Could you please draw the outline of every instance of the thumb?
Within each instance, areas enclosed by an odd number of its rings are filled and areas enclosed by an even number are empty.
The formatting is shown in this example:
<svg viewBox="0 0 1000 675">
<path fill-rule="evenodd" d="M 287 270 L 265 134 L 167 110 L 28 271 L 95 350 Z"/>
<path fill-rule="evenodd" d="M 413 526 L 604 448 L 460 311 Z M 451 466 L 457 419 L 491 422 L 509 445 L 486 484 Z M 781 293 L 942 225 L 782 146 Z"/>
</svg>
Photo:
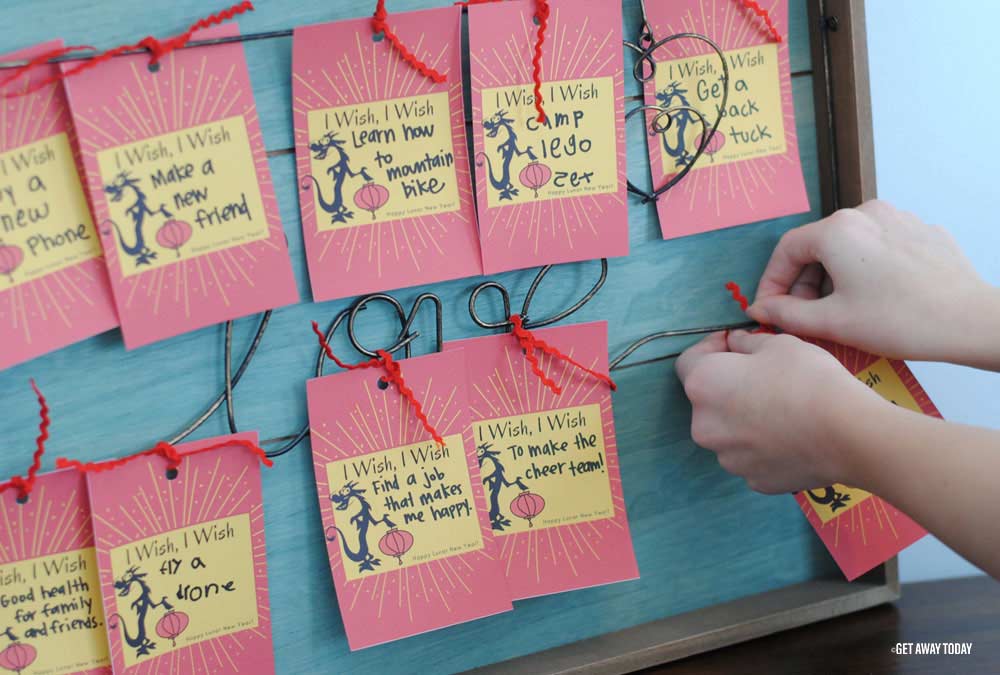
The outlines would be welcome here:
<svg viewBox="0 0 1000 675">
<path fill-rule="evenodd" d="M 784 332 L 815 337 L 827 337 L 834 308 L 833 295 L 820 299 L 808 299 L 787 295 L 776 295 L 761 299 L 748 308 L 747 314 L 758 323 L 779 326 Z"/>
</svg>

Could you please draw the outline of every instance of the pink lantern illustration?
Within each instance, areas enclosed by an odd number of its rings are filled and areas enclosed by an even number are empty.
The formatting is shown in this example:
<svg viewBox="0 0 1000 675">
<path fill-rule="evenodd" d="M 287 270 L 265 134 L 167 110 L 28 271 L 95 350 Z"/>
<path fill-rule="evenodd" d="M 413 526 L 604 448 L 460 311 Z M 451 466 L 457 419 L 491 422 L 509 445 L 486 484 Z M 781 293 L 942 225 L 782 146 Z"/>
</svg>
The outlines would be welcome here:
<svg viewBox="0 0 1000 675">
<path fill-rule="evenodd" d="M 529 527 L 532 527 L 532 520 L 538 516 L 545 508 L 545 501 L 540 495 L 527 491 L 523 491 L 513 499 L 510 505 L 511 512 L 516 516 L 527 520 Z"/>
<path fill-rule="evenodd" d="M 8 628 L 3 634 L 12 641 L 4 650 L 0 651 L 0 667 L 19 674 L 31 665 L 37 659 L 37 651 L 35 647 L 18 641 L 11 628 Z"/>
<path fill-rule="evenodd" d="M 389 198 L 389 193 L 388 189 L 381 185 L 372 182 L 368 182 L 357 191 L 354 196 L 354 202 L 357 207 L 371 212 L 373 221 L 376 216 L 376 211 L 386 204 Z"/>
<path fill-rule="evenodd" d="M 522 169 L 519 175 L 519 180 L 523 186 L 533 190 L 535 198 L 537 198 L 539 189 L 548 183 L 552 176 L 552 172 L 549 166 L 536 161 L 530 163 Z"/>
<path fill-rule="evenodd" d="M 182 634 L 186 629 L 189 623 L 189 618 L 186 613 L 178 611 L 170 611 L 163 616 L 156 624 L 156 633 L 162 638 L 172 640 L 172 646 L 176 648 L 176 638 Z"/>
<path fill-rule="evenodd" d="M 192 228 L 188 223 L 178 220 L 168 220 L 161 226 L 156 235 L 157 243 L 164 248 L 174 250 L 179 258 L 180 256 L 180 248 L 188 242 L 192 235 Z"/>
<path fill-rule="evenodd" d="M 402 556 L 412 548 L 414 541 L 413 535 L 407 531 L 393 528 L 381 538 L 378 545 L 381 552 L 385 555 L 395 557 L 400 565 L 402 565 Z"/>
<path fill-rule="evenodd" d="M 708 155 L 714 163 L 714 155 L 725 145 L 726 139 L 725 134 L 718 131 L 716 131 L 709 137 L 704 149 L 704 153 Z M 702 141 L 704 133 L 698 136 L 695 142 L 695 147 L 697 148 L 701 147 Z"/>
<path fill-rule="evenodd" d="M 11 284 L 14 282 L 13 273 L 21 264 L 24 258 L 24 252 L 19 246 L 13 245 L 5 245 L 0 239 L 0 274 L 7 275 Z"/>
</svg>

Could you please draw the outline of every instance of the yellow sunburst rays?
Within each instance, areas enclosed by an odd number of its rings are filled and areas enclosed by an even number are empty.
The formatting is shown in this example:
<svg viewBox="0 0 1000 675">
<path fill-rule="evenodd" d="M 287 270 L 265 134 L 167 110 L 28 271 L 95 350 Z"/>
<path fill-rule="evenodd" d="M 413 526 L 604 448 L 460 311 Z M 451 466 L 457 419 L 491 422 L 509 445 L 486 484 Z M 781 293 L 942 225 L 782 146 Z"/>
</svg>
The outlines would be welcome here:
<svg viewBox="0 0 1000 675">
<path fill-rule="evenodd" d="M 885 501 L 876 495 L 872 495 L 856 506 L 824 523 L 820 519 L 818 515 L 806 497 L 802 494 L 800 503 L 810 505 L 808 519 L 819 529 L 834 528 L 833 548 L 839 548 L 840 542 L 840 531 L 842 527 L 852 535 L 860 532 L 862 546 L 866 547 L 870 546 L 864 524 L 864 511 L 867 507 L 874 515 L 880 531 L 888 527 L 894 539 L 898 540 L 899 535 L 894 523 L 895 517 L 890 513 Z M 849 518 L 850 522 L 845 521 Z"/>
<path fill-rule="evenodd" d="M 690 197 L 688 210 L 694 210 L 694 201 L 699 195 L 715 205 L 716 214 L 721 216 L 721 207 L 724 196 L 731 198 L 741 195 L 750 209 L 755 209 L 752 194 L 762 189 L 773 195 L 774 189 L 765 171 L 774 176 L 777 172 L 769 158 L 757 158 L 752 161 L 727 164 L 723 166 L 701 165 L 684 182 L 682 191 Z M 726 50 L 738 49 L 760 42 L 753 16 L 738 9 L 734 2 L 725 6 L 722 24 L 722 48 Z M 794 111 L 785 107 L 784 101 L 792 96 L 790 80 L 783 80 L 780 85 L 782 116 L 787 150 L 779 159 L 794 165 L 796 148 Z M 704 32 L 717 25 L 713 17 L 706 22 L 703 1 L 701 7 L 701 27 L 689 13 L 684 19 L 683 31 Z M 788 50 L 779 48 L 779 69 L 789 69 L 789 59 Z M 698 191 L 698 173 L 705 173 L 708 185 L 704 191 Z M 723 170 L 729 190 L 727 194 L 721 190 Z M 732 176 L 735 172 L 741 189 L 736 191 Z M 670 193 L 664 195 L 664 206 L 669 201 Z M 770 11 L 777 7 L 775 2 Z"/>
<path fill-rule="evenodd" d="M 252 102 L 247 103 L 245 92 L 239 87 L 232 87 L 237 65 L 233 62 L 221 78 L 208 71 L 207 56 L 192 68 L 177 65 L 175 55 L 169 55 L 170 78 L 142 78 L 134 63 L 130 64 L 134 88 L 142 94 L 135 96 L 126 87 L 114 97 L 122 116 L 147 137 L 155 136 L 230 117 L 238 105 L 246 125 L 270 236 L 260 241 L 260 245 L 280 249 L 271 239 L 282 234 L 276 198 L 270 188 L 270 181 L 260 179 L 261 174 L 267 175 L 267 160 L 255 107 Z M 124 282 L 129 288 L 124 306 L 131 307 L 136 290 L 144 284 L 147 298 L 152 297 L 152 314 L 159 315 L 162 296 L 169 279 L 172 283 L 174 303 L 182 303 L 185 316 L 191 317 L 191 293 L 195 289 L 192 277 L 199 282 L 197 288 L 203 297 L 210 297 L 204 266 L 208 269 L 216 294 L 228 308 L 231 304 L 218 270 L 223 269 L 231 282 L 254 288 L 252 269 L 258 260 L 245 245 L 207 254 L 126 278 Z M 124 124 L 107 105 L 102 107 L 103 112 L 124 134 L 126 140 L 137 140 L 133 128 Z M 102 134 L 115 145 L 122 143 L 98 125 L 85 118 L 81 118 L 88 127 Z M 191 79 L 194 92 L 188 104 L 184 103 L 185 79 Z M 162 100 L 170 95 L 170 115 Z M 84 153 L 96 159 L 96 147 Z M 100 193 L 100 187 L 93 184 L 91 189 Z"/>
<path fill-rule="evenodd" d="M 258 626 L 247 629 L 265 641 L 268 637 L 262 630 L 262 625 L 269 625 L 271 621 L 271 612 L 268 600 L 269 590 L 267 571 L 266 546 L 264 530 L 263 505 L 259 502 L 255 502 L 250 505 L 249 511 L 251 527 L 252 546 L 251 550 L 255 574 L 256 604 L 256 609 L 258 617 Z"/>
<path fill-rule="evenodd" d="M 429 378 L 423 393 L 424 411 L 443 437 L 457 433 L 462 435 L 463 447 L 457 449 L 465 455 L 473 491 L 472 499 L 476 512 L 475 517 L 479 518 L 481 534 L 484 542 L 493 536 L 491 528 L 484 518 L 480 518 L 479 508 L 481 504 L 476 504 L 476 498 L 484 500 L 482 484 L 475 457 L 470 458 L 468 450 L 475 449 L 475 443 L 472 437 L 471 425 L 464 424 L 468 419 L 465 415 L 466 409 L 454 400 L 459 388 L 453 385 L 438 407 L 439 399 L 437 395 L 431 396 L 432 378 Z M 409 442 L 415 442 L 427 434 L 407 403 L 405 411 L 408 429 L 411 421 L 416 437 Z M 494 558 L 483 547 L 474 552 L 479 556 L 493 561 Z M 468 565 L 463 554 L 461 560 Z"/>
<path fill-rule="evenodd" d="M 617 445 L 614 427 L 612 404 L 610 394 L 602 393 L 595 397 L 601 409 L 602 429 L 605 450 L 604 457 L 607 474 L 610 483 L 622 486 L 619 474 L 620 468 L 617 456 Z M 604 382 L 586 375 L 563 362 L 550 359 L 550 367 L 553 360 L 556 365 L 562 365 L 567 376 L 572 370 L 571 377 L 577 381 L 570 386 L 561 385 L 564 389 L 563 397 L 568 393 L 572 392 L 569 398 L 562 403 L 561 407 L 571 407 L 594 402 L 595 396 L 599 389 L 607 386 Z M 611 518 L 600 520 L 623 530 L 623 526 L 616 519 L 625 517 L 625 501 L 620 491 L 611 490 L 612 500 L 615 506 L 615 511 Z M 599 358 L 595 356 L 589 364 L 584 364 L 593 371 L 598 364 Z M 587 524 L 593 526 L 593 520 L 579 525 Z M 587 385 L 581 379 L 589 380 L 589 389 Z"/>
<path fill-rule="evenodd" d="M 162 532 L 247 513 L 251 528 L 251 552 L 254 574 L 258 627 L 246 630 L 266 640 L 258 626 L 270 622 L 270 608 L 261 598 L 267 595 L 266 549 L 261 533 L 263 526 L 263 506 L 258 502 L 245 503 L 253 491 L 248 476 L 250 466 L 245 466 L 232 478 L 220 470 L 223 455 L 216 453 L 215 461 L 208 473 L 208 484 L 199 483 L 199 477 L 212 458 L 188 458 L 181 468 L 180 494 L 173 494 L 177 483 L 169 483 L 162 490 L 163 478 L 156 475 L 151 463 L 147 465 L 152 490 L 138 490 L 132 498 L 138 513 L 142 513 L 144 522 L 141 526 L 125 507 L 120 507 L 121 514 L 136 528 L 133 536 L 129 537 L 118 528 L 111 526 L 124 540 L 116 545 L 142 537 L 144 532 Z M 220 668 L 227 663 L 235 670 L 237 666 L 230 655 L 246 651 L 238 632 L 193 644 L 170 652 L 171 673 L 183 665 L 185 658 L 190 659 L 192 666 L 199 663 L 206 664 L 209 648 Z M 159 510 L 154 509 L 147 492 L 155 494 Z M 156 661 L 151 658 L 142 665 Z"/>
<path fill-rule="evenodd" d="M 12 331 L 21 331 L 25 344 L 33 343 L 32 318 L 40 319 L 43 324 L 47 322 L 50 311 L 57 315 L 65 326 L 71 326 L 70 319 L 49 283 L 58 286 L 67 300 L 73 301 L 77 298 L 92 307 L 94 302 L 80 287 L 73 275 L 88 277 L 85 267 L 89 260 L 76 265 L 36 278 L 12 288 L 9 293 L 0 294 L 9 304 L 9 310 L 5 313 L 9 318 Z M 56 96 L 61 87 L 54 84 L 0 106 L 0 151 L 6 151 L 52 135 L 58 127 L 64 129 L 76 154 L 73 144 L 73 128 L 68 122 L 68 111 L 62 96 Z M 29 314 L 29 305 L 32 299 L 35 312 Z M 13 110 L 13 116 L 8 118 L 8 109 Z M 25 80 L 24 89 L 30 85 Z M 40 296 L 40 288 L 45 297 Z"/>
<path fill-rule="evenodd" d="M 74 489 L 64 498 L 48 498 L 45 485 L 41 483 L 31 500 L 32 507 L 20 507 L 13 515 L 1 507 L 3 528 L 0 539 L 0 563 L 7 563 L 85 547 L 93 543 L 89 523 L 89 517 L 77 503 L 78 490 Z M 25 538 L 25 531 L 30 532 L 30 539 Z"/>
<path fill-rule="evenodd" d="M 473 594 L 470 586 L 473 569 L 463 556 L 459 556 L 460 563 L 453 563 L 447 558 L 394 570 L 388 570 L 350 582 L 345 587 L 351 591 L 351 608 L 364 591 L 366 579 L 372 578 L 373 582 L 370 593 L 364 593 L 372 602 L 377 602 L 377 615 L 380 619 L 390 585 L 395 586 L 394 592 L 397 607 L 406 609 L 410 622 L 414 619 L 414 593 L 428 604 L 437 599 L 447 612 L 451 612 L 447 589 L 442 590 L 438 578 L 446 579 L 454 592 L 461 588 L 468 594 Z M 351 428 L 346 428 L 338 421 L 339 431 L 355 445 L 356 455 L 364 454 L 371 449 L 382 449 L 419 442 L 427 438 L 427 432 L 416 418 L 411 406 L 402 397 L 390 407 L 386 393 L 391 390 L 378 390 L 375 384 L 366 380 L 364 385 L 368 407 L 366 411 L 357 403 L 349 415 Z M 459 387 L 452 386 L 443 397 L 434 394 L 433 378 L 428 378 L 427 384 L 417 393 L 424 404 L 425 413 L 442 435 L 469 431 L 462 428 L 460 420 L 464 411 L 455 399 Z M 352 439 L 359 435 L 368 447 L 362 447 Z M 428 586 L 423 577 L 425 566 L 432 584 Z M 331 556 L 331 564 L 335 569 L 341 565 Z M 462 570 L 459 564 L 467 568 L 467 572 Z M 381 403 L 376 399 L 382 397 Z M 464 579 L 470 577 L 469 583 Z"/>
<path fill-rule="evenodd" d="M 558 397 L 534 375 L 527 370 L 527 359 L 521 358 L 520 373 L 511 358 L 512 349 L 506 349 L 508 377 L 502 377 L 498 368 L 487 378 L 503 407 L 521 414 L 548 409 L 572 407 L 591 400 L 597 386 L 607 386 L 597 380 L 593 380 L 591 388 L 587 389 L 571 366 L 543 353 L 539 355 L 539 363 L 543 370 L 551 375 L 558 366 L 560 371 L 554 379 L 564 393 Z M 591 531 L 601 538 L 593 523 L 589 522 L 544 528 L 546 532 L 554 532 L 560 545 L 557 549 L 548 533 L 548 544 L 553 566 L 560 565 L 559 550 L 568 564 L 573 575 L 579 576 L 566 542 L 567 538 L 576 546 L 576 558 L 588 551 L 595 560 L 600 560 L 600 555 L 591 544 L 584 526 L 589 524 Z M 500 558 L 505 561 L 505 574 L 509 576 L 513 560 L 523 558 L 526 568 L 530 569 L 533 561 L 537 581 L 541 580 L 540 544 L 541 530 L 515 533 L 501 536 Z M 608 421 L 611 414 L 602 414 L 603 425 L 602 429 L 605 439 L 605 461 L 609 474 L 618 471 L 617 463 L 612 463 L 608 456 L 609 449 L 616 446 L 608 440 L 612 437 Z M 475 390 L 481 400 L 498 416 L 503 414 L 482 389 L 474 385 Z M 622 528 L 615 520 L 619 514 L 605 521 Z M 594 369 L 599 359 L 595 357 L 587 367 Z M 603 413 L 605 404 L 610 411 L 610 401 L 601 403 Z M 534 403 L 530 394 L 534 386 Z M 622 500 L 621 513 L 624 514 L 624 501 Z M 572 359 L 575 350 L 571 349 L 569 355 Z M 517 408 L 513 408 L 516 400 Z"/>
<path fill-rule="evenodd" d="M 336 96 L 338 105 L 346 104 L 347 100 L 340 90 L 344 90 L 357 101 L 369 101 L 422 93 L 420 86 L 414 90 L 416 71 L 409 69 L 401 79 L 397 76 L 400 59 L 392 50 L 378 49 L 373 41 L 368 59 L 359 35 L 355 35 L 357 57 L 352 53 L 345 53 L 335 64 L 334 74 L 343 84 L 339 87 L 326 69 L 320 69 L 325 83 L 311 82 L 296 73 L 295 80 L 327 107 L 335 107 L 331 99 Z M 342 257 L 346 252 L 345 272 L 351 272 L 356 251 L 361 248 L 359 240 L 364 235 L 367 239 L 367 263 L 374 266 L 377 278 L 383 276 L 383 254 L 391 253 L 396 264 L 402 260 L 401 248 L 408 257 L 416 270 L 421 270 L 415 243 L 410 231 L 420 241 L 422 250 L 426 250 L 429 239 L 443 256 L 430 230 L 426 216 L 336 229 L 316 234 L 325 238 L 318 259 L 324 261 L 332 244 L 337 243 Z M 450 89 L 449 103 L 453 128 L 461 121 L 461 107 L 456 118 L 456 101 L 461 99 L 460 87 L 454 84 Z M 303 217 L 317 218 L 322 216 L 315 210 L 315 198 L 304 200 Z M 305 116 L 314 106 L 305 98 L 298 96 L 296 111 Z M 431 63 L 431 67 L 437 67 L 451 43 L 446 43 L 437 57 Z M 362 66 L 360 79 L 355 73 L 355 67 L 359 62 Z M 419 49 L 425 37 L 422 33 L 414 48 Z M 307 160 L 300 167 L 299 175 L 310 166 Z M 452 136 L 454 148 L 462 147 Z M 304 129 L 308 125 L 305 117 L 300 124 Z M 380 71 L 386 74 L 380 81 L 378 76 Z M 308 137 L 298 141 L 308 143 Z"/>
<path fill-rule="evenodd" d="M 512 246 L 523 222 L 526 229 L 525 237 L 532 243 L 535 255 L 540 251 L 541 235 L 547 229 L 552 240 L 557 239 L 557 228 L 560 228 L 570 249 L 574 247 L 573 235 L 569 226 L 571 216 L 577 223 L 584 223 L 596 239 L 599 235 L 590 212 L 579 203 L 579 198 L 546 200 L 545 204 L 536 202 L 495 207 L 495 214 L 486 228 L 486 237 L 490 238 L 497 227 L 507 234 L 507 247 Z M 561 24 L 557 8 L 553 23 L 557 37 L 551 41 L 552 48 L 543 52 L 543 77 L 553 81 L 582 78 L 592 72 L 601 72 L 616 56 L 614 50 L 606 50 L 614 31 L 592 39 L 587 32 L 588 16 L 571 43 L 566 26 Z M 525 42 L 513 37 L 505 42 L 506 55 L 502 58 L 495 47 L 490 51 L 502 70 L 494 72 L 475 52 L 470 55 L 479 68 L 473 75 L 473 82 L 478 89 L 531 82 L 530 54 L 517 53 L 534 44 L 527 16 L 522 16 L 522 30 L 525 36 Z M 616 159 L 620 168 L 625 166 L 624 129 L 619 129 L 616 135 L 617 144 Z M 473 100 L 473 120 L 482 123 L 482 108 Z M 616 91 L 623 90 L 623 75 L 617 72 L 614 76 Z M 624 94 L 615 98 L 616 111 L 621 112 L 624 108 Z M 600 201 L 596 195 L 589 195 L 589 201 L 601 214 Z M 609 196 L 619 203 L 624 203 L 621 194 L 613 193 Z M 477 126 L 475 133 L 485 146 L 485 137 Z M 566 200 L 573 213 L 567 216 Z M 498 73 L 502 71 L 507 80 L 501 79 Z M 510 68 L 505 62 L 509 56 Z"/>
</svg>

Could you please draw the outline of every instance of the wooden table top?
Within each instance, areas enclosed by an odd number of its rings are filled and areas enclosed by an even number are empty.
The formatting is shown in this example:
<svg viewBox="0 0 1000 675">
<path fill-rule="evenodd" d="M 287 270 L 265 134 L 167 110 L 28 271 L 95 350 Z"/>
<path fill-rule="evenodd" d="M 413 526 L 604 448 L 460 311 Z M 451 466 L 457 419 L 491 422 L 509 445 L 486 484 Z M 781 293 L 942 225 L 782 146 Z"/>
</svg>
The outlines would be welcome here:
<svg viewBox="0 0 1000 675">
<path fill-rule="evenodd" d="M 908 675 L 934 673 L 1000 673 L 1000 583 L 987 577 L 970 577 L 951 580 L 904 584 L 902 598 L 898 602 L 727 648 L 644 671 L 642 675 L 711 675 L 716 674 L 765 675 L 875 673 L 881 675 Z M 970 655 L 895 653 L 893 649 L 917 650 L 921 643 L 972 643 Z"/>
</svg>

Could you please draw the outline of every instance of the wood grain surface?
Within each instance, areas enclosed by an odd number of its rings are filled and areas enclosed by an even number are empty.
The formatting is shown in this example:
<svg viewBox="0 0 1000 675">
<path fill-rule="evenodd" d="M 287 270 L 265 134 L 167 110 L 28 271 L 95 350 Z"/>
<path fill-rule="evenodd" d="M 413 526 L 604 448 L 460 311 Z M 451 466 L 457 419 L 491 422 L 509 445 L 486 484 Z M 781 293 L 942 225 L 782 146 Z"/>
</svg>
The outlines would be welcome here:
<svg viewBox="0 0 1000 675">
<path fill-rule="evenodd" d="M 836 579 L 840 575 L 790 496 L 768 497 L 756 494 L 720 469 L 712 455 L 695 447 L 689 436 L 690 408 L 667 360 L 618 371 L 619 390 L 614 399 L 624 488 L 642 580 L 516 603 L 512 613 L 354 653 L 348 651 L 327 564 L 307 442 L 263 476 L 276 661 L 280 673 L 450 673 L 504 660 L 812 579 Z M 36 431 L 37 411 L 27 381 L 34 376 L 50 400 L 54 418 L 47 469 L 58 455 L 100 460 L 145 448 L 185 426 L 221 390 L 223 330 L 217 326 L 126 353 L 117 332 L 111 332 L 0 373 L 0 476 L 24 471 Z M 612 357 L 637 338 L 664 329 L 712 325 L 742 319 L 722 287 L 731 278 L 751 292 L 773 246 L 784 231 L 821 215 L 820 180 L 805 0 L 791 0 L 791 25 L 781 28 L 789 39 L 800 150 L 812 212 L 668 242 L 661 241 L 653 207 L 629 202 L 631 256 L 611 261 L 608 284 L 572 321 L 608 320 Z M 302 247 L 291 142 L 290 37 L 247 43 L 246 51 L 281 211 L 302 298 L 301 304 L 276 311 L 259 353 L 236 393 L 240 426 L 272 439 L 292 434 L 305 423 L 305 379 L 312 374 L 317 351 L 308 321 L 328 321 L 350 301 L 311 304 Z M 107 47 L 152 33 L 168 36 L 221 4 L 192 0 L 138 5 L 131 0 L 9 0 L 0 6 L 0 52 L 52 38 Z M 256 11 L 239 21 L 244 33 L 366 15 L 371 3 L 259 0 Z M 569 305 L 597 277 L 597 262 L 555 269 L 540 290 L 533 311 L 538 317 Z M 394 293 L 406 306 L 422 291 L 436 292 L 444 301 L 446 339 L 478 334 L 467 313 L 468 293 L 480 279 L 467 279 Z M 387 312 L 373 306 L 359 321 L 359 331 L 369 346 L 390 340 L 398 328 Z M 642 129 L 629 129 L 628 162 L 633 182 L 649 183 Z M 500 274 L 518 304 L 535 271 Z M 647 346 L 632 358 L 646 360 L 691 343 L 690 339 Z M 433 349 L 431 315 L 419 317 L 417 353 Z M 639 21 L 638 0 L 624 1 L 625 35 L 633 39 Z M 395 0 L 390 11 L 436 6 L 434 0 Z M 226 433 L 224 418 L 218 415 L 196 437 Z M 237 354 L 253 329 L 249 318 L 237 326 Z M 638 86 L 627 77 L 628 106 L 638 105 Z M 341 335 L 338 352 L 350 353 Z"/>
</svg>

